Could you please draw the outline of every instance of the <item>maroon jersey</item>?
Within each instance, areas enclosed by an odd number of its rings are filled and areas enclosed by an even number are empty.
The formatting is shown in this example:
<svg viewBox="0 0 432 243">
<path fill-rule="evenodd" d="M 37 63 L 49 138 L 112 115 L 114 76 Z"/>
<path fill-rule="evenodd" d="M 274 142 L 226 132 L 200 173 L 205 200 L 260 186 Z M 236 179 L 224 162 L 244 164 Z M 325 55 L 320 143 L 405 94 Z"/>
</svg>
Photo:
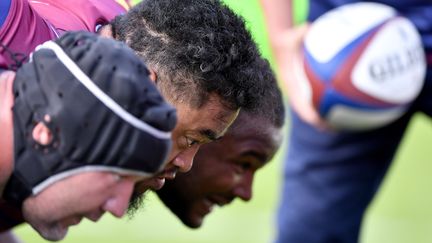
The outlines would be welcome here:
<svg viewBox="0 0 432 243">
<path fill-rule="evenodd" d="M 48 40 L 58 37 L 65 31 L 74 30 L 85 30 L 95 32 L 97 27 L 106 24 L 116 16 L 125 13 L 126 9 L 114 0 L 14 0 L 1 0 L 5 5 L 9 1 L 9 8 L 3 7 L 0 10 L 0 16 L 5 15 L 4 21 L 0 22 L 0 41 L 2 45 L 0 48 L 0 67 L 6 68 L 16 63 L 16 60 L 28 55 L 38 45 Z"/>
</svg>

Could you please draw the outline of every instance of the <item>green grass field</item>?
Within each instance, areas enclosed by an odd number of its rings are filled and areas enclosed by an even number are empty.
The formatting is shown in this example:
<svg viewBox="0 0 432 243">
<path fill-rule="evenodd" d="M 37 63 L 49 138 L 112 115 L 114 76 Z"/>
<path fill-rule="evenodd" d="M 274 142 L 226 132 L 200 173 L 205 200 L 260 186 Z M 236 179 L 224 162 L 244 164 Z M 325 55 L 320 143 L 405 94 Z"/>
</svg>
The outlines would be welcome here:
<svg viewBox="0 0 432 243">
<path fill-rule="evenodd" d="M 145 207 L 133 220 L 123 219 L 119 220 L 107 215 L 97 224 L 89 221 L 85 221 L 79 225 L 71 228 L 69 234 L 63 242 L 71 243 L 103 242 L 108 243 L 123 242 L 174 243 L 254 243 L 271 242 L 275 231 L 274 211 L 277 206 L 278 194 L 281 183 L 282 159 L 284 151 L 280 151 L 272 163 L 257 174 L 254 186 L 254 197 L 250 203 L 243 203 L 238 201 L 222 209 L 216 209 L 206 220 L 202 228 L 198 230 L 191 230 L 183 226 L 159 201 L 155 195 L 149 194 Z M 432 184 L 431 174 L 432 162 L 428 151 L 432 131 L 429 120 L 425 117 L 420 115 L 415 117 L 407 133 L 394 163 L 378 196 L 367 214 L 361 237 L 363 243 L 423 243 L 432 242 L 432 197 L 428 186 Z M 262 17 L 257 0 L 230 0 L 226 2 L 247 19 L 248 24 L 264 55 L 269 57 L 269 51 Z M 28 226 L 24 225 L 16 228 L 15 232 L 26 242 L 32 243 L 45 242 Z M 303 18 L 300 11 L 297 18 Z"/>
</svg>

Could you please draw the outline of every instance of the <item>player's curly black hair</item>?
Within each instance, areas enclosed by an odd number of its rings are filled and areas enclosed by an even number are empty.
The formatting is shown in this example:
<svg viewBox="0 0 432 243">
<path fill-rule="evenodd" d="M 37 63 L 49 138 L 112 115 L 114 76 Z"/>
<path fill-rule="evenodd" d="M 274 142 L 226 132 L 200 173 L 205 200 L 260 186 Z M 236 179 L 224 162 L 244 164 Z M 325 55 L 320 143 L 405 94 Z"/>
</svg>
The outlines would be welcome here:
<svg viewBox="0 0 432 243">
<path fill-rule="evenodd" d="M 274 73 L 271 68 L 269 62 L 265 59 L 259 58 L 252 65 L 257 71 L 254 78 L 254 82 L 258 82 L 263 84 L 263 88 L 261 92 L 257 93 L 259 97 L 260 102 L 255 106 L 250 108 L 246 108 L 240 111 L 253 116 L 263 118 L 269 121 L 271 125 L 277 128 L 281 128 L 284 124 L 285 120 L 285 109 L 282 94 L 280 90 Z"/>
<path fill-rule="evenodd" d="M 144 0 L 126 14 L 115 18 L 111 23 L 113 35 L 116 39 L 124 41 L 142 57 L 144 58 L 148 65 L 156 71 L 160 88 L 163 94 L 169 99 L 189 103 L 196 107 L 203 105 L 207 100 L 209 93 L 215 92 L 221 97 L 224 104 L 233 109 L 241 107 L 252 107 L 259 101 L 257 94 L 262 91 L 263 84 L 258 82 L 253 78 L 257 72 L 251 64 L 260 56 L 259 52 L 246 27 L 243 19 L 218 0 Z"/>
</svg>

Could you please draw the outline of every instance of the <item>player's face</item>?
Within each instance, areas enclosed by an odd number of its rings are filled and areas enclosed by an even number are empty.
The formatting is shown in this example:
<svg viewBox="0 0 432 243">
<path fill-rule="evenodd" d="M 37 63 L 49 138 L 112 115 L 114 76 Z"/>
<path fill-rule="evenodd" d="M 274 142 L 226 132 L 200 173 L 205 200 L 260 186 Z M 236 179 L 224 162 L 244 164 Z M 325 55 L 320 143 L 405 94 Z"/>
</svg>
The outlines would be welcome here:
<svg viewBox="0 0 432 243">
<path fill-rule="evenodd" d="M 254 119 L 248 116 L 241 114 L 233 126 L 222 139 L 213 143 L 202 146 L 195 159 L 195 163 L 191 171 L 185 174 L 180 174 L 174 181 L 168 181 L 165 187 L 157 193 L 164 203 L 187 225 L 194 228 L 201 226 L 204 217 L 212 211 L 214 205 L 222 206 L 229 203 L 237 197 L 245 201 L 251 200 L 252 194 L 252 185 L 254 173 L 273 157 L 281 142 L 281 130 L 277 129 L 260 119 Z"/>
<path fill-rule="evenodd" d="M 79 223 L 83 217 L 96 222 L 106 211 L 117 217 L 122 217 L 127 209 L 134 186 L 137 178 L 121 177 L 113 173 L 97 172 L 86 172 L 66 178 L 51 185 L 37 195 L 29 197 L 24 201 L 22 210 L 25 220 L 43 237 L 48 240 L 61 240 L 67 233 L 68 227 Z"/>
<path fill-rule="evenodd" d="M 143 192 L 148 189 L 159 190 L 164 184 L 166 179 L 173 179 L 178 171 L 183 173 L 189 171 L 192 166 L 194 157 L 201 145 L 211 142 L 221 137 L 238 115 L 238 110 L 232 110 L 221 104 L 220 99 L 217 95 L 211 94 L 209 100 L 202 107 L 195 108 L 183 103 L 179 104 L 173 103 L 177 110 L 178 122 L 172 134 L 173 147 L 168 158 L 168 162 L 164 170 L 156 176 L 139 184 L 138 191 Z"/>
</svg>

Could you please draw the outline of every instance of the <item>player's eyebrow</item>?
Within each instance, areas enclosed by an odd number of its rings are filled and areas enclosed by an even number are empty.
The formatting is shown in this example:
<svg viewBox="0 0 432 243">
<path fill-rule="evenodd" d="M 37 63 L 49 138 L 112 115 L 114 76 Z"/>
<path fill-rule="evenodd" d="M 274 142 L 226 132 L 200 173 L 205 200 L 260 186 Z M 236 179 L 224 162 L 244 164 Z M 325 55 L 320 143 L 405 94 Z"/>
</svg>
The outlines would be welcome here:
<svg viewBox="0 0 432 243">
<path fill-rule="evenodd" d="M 257 159 L 262 165 L 266 164 L 266 163 L 269 158 L 264 154 L 258 152 L 252 151 L 247 151 L 247 152 L 240 154 L 243 156 L 248 156 L 257 158 Z"/>
<path fill-rule="evenodd" d="M 203 136 L 207 138 L 208 140 L 213 141 L 214 141 L 220 138 L 222 136 L 217 137 L 216 133 L 213 131 L 209 129 L 202 129 L 204 130 L 200 130 L 199 133 Z"/>
</svg>

